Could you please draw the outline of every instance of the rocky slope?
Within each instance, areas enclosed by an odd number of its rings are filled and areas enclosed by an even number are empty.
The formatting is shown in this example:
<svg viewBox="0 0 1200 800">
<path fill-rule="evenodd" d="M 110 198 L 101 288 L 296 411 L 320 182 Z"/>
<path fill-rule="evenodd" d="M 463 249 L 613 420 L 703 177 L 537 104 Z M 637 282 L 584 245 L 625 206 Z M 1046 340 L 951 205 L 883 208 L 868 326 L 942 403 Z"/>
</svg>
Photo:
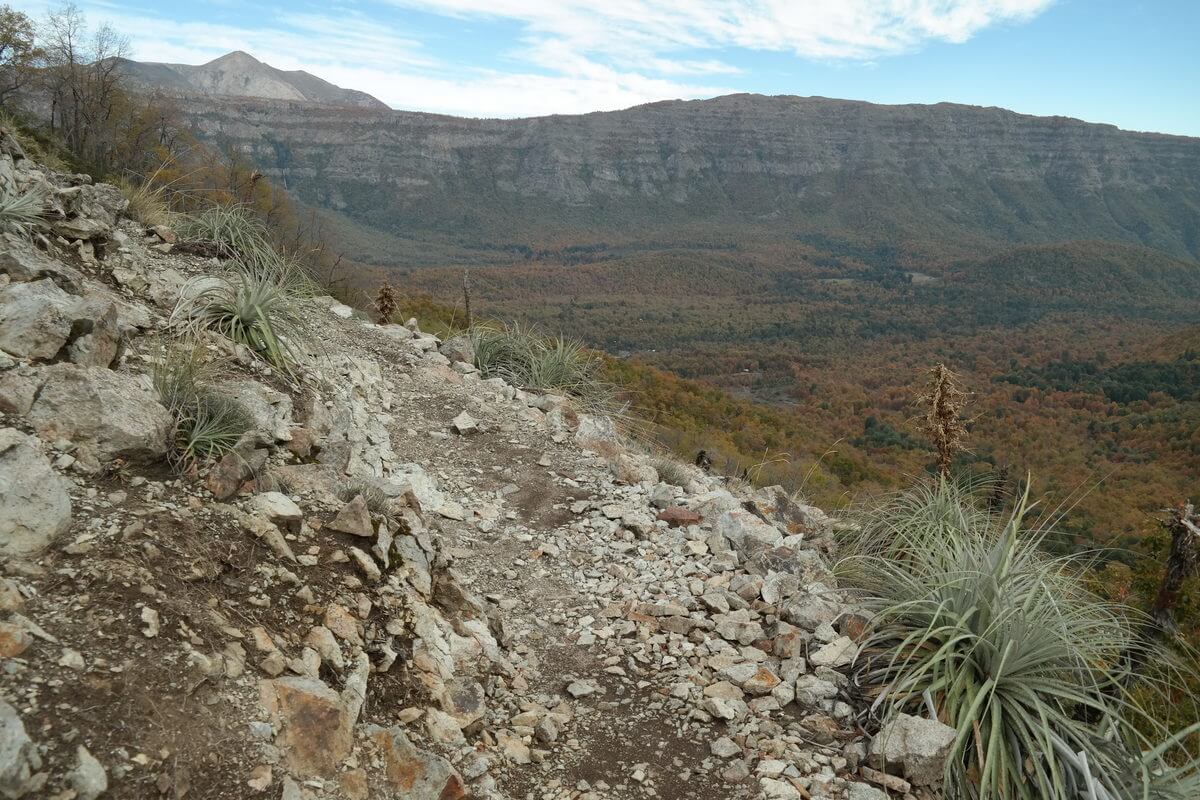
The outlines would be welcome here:
<svg viewBox="0 0 1200 800">
<path fill-rule="evenodd" d="M 302 70 L 286 71 L 274 68 L 241 51 L 234 51 L 202 65 L 192 65 L 121 60 L 121 71 L 130 81 L 142 87 L 176 94 L 264 98 L 291 101 L 301 101 L 331 105 L 385 110 L 388 106 L 365 92 L 339 87 Z"/>
<path fill-rule="evenodd" d="M 255 424 L 233 454 L 183 477 L 164 464 L 172 422 L 149 377 L 171 332 L 166 317 L 190 279 L 221 269 L 216 261 L 178 253 L 170 229 L 147 231 L 124 217 L 125 200 L 114 188 L 33 165 L 0 131 L 0 185 L 46 192 L 45 220 L 32 231 L 0 231 L 0 797 L 98 798 L 521 798 L 879 798 L 933 795 L 953 732 L 933 721 L 903 716 L 874 737 L 848 677 L 864 622 L 829 572 L 831 519 L 774 488 L 751 493 L 694 471 L 682 487 L 663 483 L 645 456 L 622 440 L 608 420 L 580 413 L 565 399 L 478 377 L 465 341 L 442 342 L 409 326 L 377 326 L 328 298 L 309 309 L 322 334 L 295 384 L 217 336 L 205 345 L 227 368 L 220 389 L 247 409 Z"/>
<path fill-rule="evenodd" d="M 937 247 L 965 256 L 973 245 L 1095 239 L 1136 243 L 1193 258 L 1200 254 L 1200 139 L 1131 132 L 1065 118 L 1032 117 L 998 109 L 947 104 L 891 106 L 818 98 L 735 95 L 710 100 L 661 102 L 617 112 L 511 120 L 481 120 L 392 111 L 346 111 L 264 100 L 199 99 L 187 111 L 202 136 L 248 153 L 258 167 L 312 205 L 340 210 L 358 223 L 416 240 L 443 238 L 486 248 L 568 241 L 745 241 L 813 234 Z"/>
</svg>

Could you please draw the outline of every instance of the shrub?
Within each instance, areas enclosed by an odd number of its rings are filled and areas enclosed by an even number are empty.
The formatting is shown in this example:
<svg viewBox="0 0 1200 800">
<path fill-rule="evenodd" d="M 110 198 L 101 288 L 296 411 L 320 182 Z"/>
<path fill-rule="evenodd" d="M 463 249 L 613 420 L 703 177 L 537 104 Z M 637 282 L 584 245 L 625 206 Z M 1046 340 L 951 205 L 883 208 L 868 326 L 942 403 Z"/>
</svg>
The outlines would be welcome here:
<svg viewBox="0 0 1200 800">
<path fill-rule="evenodd" d="M 177 225 L 179 235 L 185 239 L 206 241 L 214 243 L 225 252 L 226 256 L 237 260 L 249 269 L 269 273 L 278 269 L 283 259 L 271 244 L 269 230 L 247 207 L 240 205 L 225 206 L 214 205 L 196 214 L 181 217 Z"/>
<path fill-rule="evenodd" d="M 1138 709 L 1133 692 L 1164 687 L 1158 681 L 1138 679 L 1129 666 L 1151 656 L 1135 611 L 1100 600 L 1085 588 L 1078 558 L 1050 558 L 1038 547 L 1049 531 L 1026 528 L 1027 498 L 1020 499 L 1010 518 L 1002 519 L 983 511 L 966 490 L 943 481 L 893 501 L 875 515 L 876 524 L 842 542 L 846 553 L 837 571 L 861 592 L 875 627 L 857 663 L 857 680 L 875 699 L 884 716 L 905 711 L 920 713 L 928 704 L 959 733 L 945 774 L 947 796 L 1070 799 L 1089 797 L 1188 797 L 1200 790 L 1195 761 L 1184 753 L 1181 768 L 1168 765 L 1169 749 L 1178 764 L 1180 738 Z"/>
<path fill-rule="evenodd" d="M 216 391 L 212 385 L 216 374 L 201 346 L 177 344 L 167 349 L 162 359 L 155 364 L 152 375 L 154 385 L 162 403 L 171 413 L 174 421 L 172 437 L 171 461 L 182 471 L 190 471 L 202 463 L 220 458 L 233 451 L 242 436 L 252 429 L 252 423 L 246 411 L 233 399 Z"/>
<path fill-rule="evenodd" d="M 296 266 L 282 260 L 270 268 L 248 266 L 236 261 L 223 276 L 204 276 L 189 283 L 172 313 L 171 321 L 174 326 L 195 334 L 203 330 L 211 330 L 238 344 L 244 345 L 265 361 L 291 375 L 303 356 L 297 345 L 308 339 L 303 303 L 311 294 L 311 285 Z"/>
<path fill-rule="evenodd" d="M 561 336 L 553 337 L 544 336 L 532 328 L 512 324 L 503 326 L 478 325 L 471 328 L 470 333 L 476 356 L 476 366 L 485 377 L 501 377 L 514 384 L 537 390 L 562 392 L 575 398 L 589 411 L 612 412 L 615 406 L 615 389 L 602 378 L 603 365 L 599 357 L 579 343 Z"/>
<path fill-rule="evenodd" d="M 372 483 L 359 480 L 350 480 L 340 486 L 337 493 L 338 498 L 344 502 L 349 502 L 359 495 L 363 496 L 369 511 L 373 514 L 385 517 L 390 517 L 389 498 L 379 487 Z"/>
</svg>

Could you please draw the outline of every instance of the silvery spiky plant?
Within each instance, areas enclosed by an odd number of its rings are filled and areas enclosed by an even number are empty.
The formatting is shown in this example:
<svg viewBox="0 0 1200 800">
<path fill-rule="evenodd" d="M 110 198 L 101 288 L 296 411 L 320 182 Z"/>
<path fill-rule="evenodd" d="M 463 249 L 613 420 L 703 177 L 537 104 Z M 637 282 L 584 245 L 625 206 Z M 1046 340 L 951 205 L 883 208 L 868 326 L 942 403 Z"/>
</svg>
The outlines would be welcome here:
<svg viewBox="0 0 1200 800">
<path fill-rule="evenodd" d="M 240 205 L 214 205 L 197 213 L 180 217 L 176 222 L 178 234 L 185 239 L 200 240 L 214 243 L 220 247 L 228 257 L 238 260 L 243 266 L 253 270 L 269 272 L 277 269 L 282 258 L 272 245 L 267 227 L 249 209 Z"/>
<path fill-rule="evenodd" d="M 45 196 L 40 190 L 30 190 L 23 193 L 18 193 L 15 187 L 7 183 L 0 187 L 0 225 L 8 223 L 24 228 L 36 222 L 42 215 Z"/>
<path fill-rule="evenodd" d="M 171 413 L 173 420 L 171 459 L 181 471 L 188 471 L 202 463 L 220 458 L 233 451 L 240 440 L 252 427 L 249 415 L 237 402 L 214 388 L 215 370 L 202 347 L 193 343 L 177 343 L 168 347 L 153 369 L 152 378 L 162 403 Z"/>
<path fill-rule="evenodd" d="M 596 355 L 579 343 L 561 336 L 548 337 L 531 328 L 512 324 L 503 326 L 478 325 L 471 328 L 470 333 L 475 352 L 476 366 L 485 377 L 501 377 L 513 384 L 544 391 L 555 391 L 575 397 L 588 410 L 611 411 L 615 405 L 613 387 L 601 377 L 602 363 Z"/>
<path fill-rule="evenodd" d="M 994 518 L 961 488 L 942 480 L 898 498 L 875 513 L 865 527 L 842 542 L 844 556 L 836 569 L 846 584 L 856 588 L 873 617 L 871 634 L 856 664 L 856 679 L 882 716 L 935 709 L 939 718 L 959 732 L 944 780 L 947 797 L 1071 800 L 1137 797 L 1179 798 L 1200 796 L 1200 783 L 1194 758 L 1180 750 L 1187 731 L 1171 733 L 1140 709 L 1133 696 L 1140 677 L 1131 673 L 1132 654 L 1162 660 L 1162 654 L 1139 652 L 1154 646 L 1141 635 L 1143 620 L 1130 608 L 1102 601 L 1086 589 L 1080 575 L 1086 565 L 1077 558 L 1049 557 L 1039 546 L 1049 530 L 1027 528 L 1028 498 L 1021 498 L 1010 518 Z"/>
<path fill-rule="evenodd" d="M 213 331 L 234 342 L 245 346 L 265 361 L 291 375 L 304 355 L 299 345 L 309 337 L 303 302 L 312 294 L 311 284 L 297 267 L 283 260 L 272 266 L 253 266 L 234 261 L 224 275 L 206 276 L 190 283 L 185 289 L 172 314 L 171 323 L 177 328 L 195 335 L 202 331 Z"/>
</svg>

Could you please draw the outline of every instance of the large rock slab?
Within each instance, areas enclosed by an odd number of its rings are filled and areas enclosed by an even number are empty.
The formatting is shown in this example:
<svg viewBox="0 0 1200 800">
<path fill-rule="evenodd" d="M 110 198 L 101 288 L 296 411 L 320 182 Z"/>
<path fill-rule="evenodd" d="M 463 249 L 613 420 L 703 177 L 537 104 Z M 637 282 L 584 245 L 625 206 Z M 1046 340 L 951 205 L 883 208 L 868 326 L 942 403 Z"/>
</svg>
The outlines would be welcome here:
<svg viewBox="0 0 1200 800">
<path fill-rule="evenodd" d="M 882 727 L 870 744 L 869 759 L 877 769 L 900 770 L 905 778 L 911 783 L 918 786 L 928 786 L 942 783 L 946 763 L 957 735 L 955 729 L 934 720 L 904 714 L 900 714 Z"/>
<path fill-rule="evenodd" d="M 106 239 L 111 235 L 120 215 L 128 206 L 128 201 L 117 187 L 107 184 L 85 184 L 65 188 L 58 191 L 54 200 L 61 204 L 63 215 L 62 219 L 53 219 L 50 223 L 53 232 L 70 240 Z"/>
<path fill-rule="evenodd" d="M 414 746 L 400 727 L 386 729 L 372 725 L 367 731 L 372 741 L 381 752 L 387 783 L 402 797 L 412 800 L 459 800 L 467 795 L 462 779 L 446 759 Z"/>
<path fill-rule="evenodd" d="M 783 539 L 781 532 L 773 525 L 767 523 L 749 511 L 740 508 L 726 510 L 713 520 L 713 530 L 724 537 L 736 549 L 740 552 L 748 554 L 777 546 Z"/>
<path fill-rule="evenodd" d="M 73 293 L 78 292 L 83 283 L 83 276 L 75 269 L 45 254 L 34 247 L 28 237 L 17 235 L 13 233 L 2 233 L 0 237 L 0 273 L 9 275 L 14 282 L 33 281 L 45 278 L 53 280 L 60 288 Z"/>
<path fill-rule="evenodd" d="M 75 299 L 47 278 L 30 282 L 12 283 L 0 290 L 0 349 L 18 358 L 37 360 L 53 359 L 70 339 L 72 328 L 70 309 Z"/>
<path fill-rule="evenodd" d="M 68 530 L 71 522 L 71 504 L 68 481 L 55 472 L 42 452 L 36 439 L 12 428 L 0 428 L 0 556 L 19 557 L 35 555 Z"/>
<path fill-rule="evenodd" d="M 262 704 L 271 716 L 278 732 L 276 739 L 288 766 L 298 777 L 331 777 L 352 751 L 354 717 L 346 707 L 338 693 L 319 680 L 301 677 L 288 677 L 261 682 L 260 689 Z"/>
<path fill-rule="evenodd" d="M 15 708 L 0 698 L 0 797 L 17 799 L 24 797 L 33 790 L 33 775 L 41 766 L 41 760 L 35 744 L 29 737 Z"/>
<path fill-rule="evenodd" d="M 227 382 L 221 386 L 222 392 L 233 398 L 248 414 L 252 422 L 254 434 L 258 444 L 269 445 L 290 440 L 293 414 L 293 404 L 289 396 L 258 382 L 248 380 Z"/>
<path fill-rule="evenodd" d="M 134 376 L 96 367 L 87 367 L 70 364 L 56 364 L 44 370 L 45 381 L 27 417 L 41 438 L 50 441 L 67 440 L 77 445 L 82 452 L 101 461 L 123 458 L 134 460 L 152 460 L 163 457 L 167 451 L 167 436 L 173 422 L 169 413 L 160 403 L 147 375 Z"/>
</svg>

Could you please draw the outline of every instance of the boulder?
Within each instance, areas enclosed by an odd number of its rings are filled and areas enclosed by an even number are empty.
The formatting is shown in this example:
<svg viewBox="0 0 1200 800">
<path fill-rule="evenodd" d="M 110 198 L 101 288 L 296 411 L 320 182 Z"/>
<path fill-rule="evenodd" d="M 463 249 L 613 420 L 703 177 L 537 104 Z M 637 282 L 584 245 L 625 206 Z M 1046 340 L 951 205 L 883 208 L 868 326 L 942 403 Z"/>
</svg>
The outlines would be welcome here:
<svg viewBox="0 0 1200 800">
<path fill-rule="evenodd" d="M 290 440 L 293 411 L 291 397 L 256 381 L 245 380 L 225 382 L 221 387 L 222 392 L 234 399 L 247 413 L 251 421 L 257 444 L 269 445 Z"/>
<path fill-rule="evenodd" d="M 936 720 L 904 714 L 900 714 L 883 726 L 871 742 L 868 759 L 872 765 L 881 770 L 900 770 L 902 775 L 912 784 L 918 786 L 930 786 L 942 783 L 946 763 L 957 737 L 955 729 Z"/>
<path fill-rule="evenodd" d="M 448 761 L 438 755 L 415 747 L 400 727 L 386 728 L 371 725 L 367 730 L 368 735 L 382 755 L 386 781 L 398 796 L 413 800 L 459 800 L 467 795 L 462 779 Z"/>
<path fill-rule="evenodd" d="M 36 746 L 26 732 L 23 724 L 15 708 L 0 698 L 0 797 L 15 799 L 25 797 L 33 788 L 33 775 L 41 766 L 41 760 Z"/>
<path fill-rule="evenodd" d="M 12 428 L 0 428 L 0 556 L 22 557 L 37 554 L 69 529 L 71 521 L 71 501 L 68 490 L 70 483 L 53 470 L 34 438 Z"/>
<path fill-rule="evenodd" d="M 319 680 L 301 677 L 286 677 L 262 682 L 259 687 L 262 704 L 270 715 L 277 731 L 276 741 L 290 770 L 300 778 L 332 777 L 353 749 L 353 719 L 338 693 Z"/>
<path fill-rule="evenodd" d="M 37 360 L 53 359 L 68 341 L 72 331 L 72 321 L 69 311 L 75 300 L 48 278 L 31 282 L 12 283 L 0 290 L 0 349 L 18 358 Z"/>
<path fill-rule="evenodd" d="M 1 233 L 0 238 L 0 274 L 8 274 L 14 282 L 34 281 L 47 278 L 66 291 L 73 293 L 79 292 L 84 280 L 81 273 L 35 248 L 27 237 L 21 237 L 11 233 Z"/>
<path fill-rule="evenodd" d="M 609 463 L 611 472 L 618 482 L 633 485 L 644 483 L 653 484 L 658 482 L 658 475 L 654 467 L 641 458 L 636 457 L 627 453 L 619 453 Z"/>
<path fill-rule="evenodd" d="M 90 295 L 77 300 L 68 311 L 72 325 L 71 341 L 68 347 L 69 360 L 74 363 L 89 366 L 108 367 L 116 361 L 121 352 L 125 331 L 120 309 L 112 300 L 102 296 Z"/>
<path fill-rule="evenodd" d="M 724 511 L 713 520 L 713 530 L 724 537 L 737 551 L 747 554 L 774 547 L 782 541 L 783 536 L 775 526 L 767 523 L 752 513 L 743 509 L 738 508 Z"/>
<path fill-rule="evenodd" d="M 471 337 L 463 335 L 454 337 L 442 343 L 438 350 L 445 356 L 453 363 L 461 362 L 473 365 L 475 360 L 475 351 Z"/>
<path fill-rule="evenodd" d="M 40 371 L 27 365 L 21 364 L 13 368 L 0 372 L 0 412 L 22 416 L 28 413 L 43 381 Z"/>
<path fill-rule="evenodd" d="M 45 381 L 27 417 L 41 438 L 53 442 L 64 439 L 77 445 L 81 451 L 104 462 L 118 457 L 134 460 L 155 460 L 167 453 L 167 437 L 172 425 L 171 415 L 159 402 L 148 376 L 118 373 L 107 369 L 59 363 L 44 370 Z"/>
<path fill-rule="evenodd" d="M 119 189 L 109 184 L 85 184 L 59 189 L 55 198 L 62 206 L 63 218 L 51 220 L 50 227 L 54 233 L 70 240 L 107 239 L 112 233 L 119 215 L 127 209 L 128 201 Z"/>
<path fill-rule="evenodd" d="M 106 771 L 100 763 L 83 745 L 77 747 L 77 767 L 68 774 L 68 781 L 76 793 L 76 800 L 95 800 L 108 790 L 108 780 Z"/>
</svg>

